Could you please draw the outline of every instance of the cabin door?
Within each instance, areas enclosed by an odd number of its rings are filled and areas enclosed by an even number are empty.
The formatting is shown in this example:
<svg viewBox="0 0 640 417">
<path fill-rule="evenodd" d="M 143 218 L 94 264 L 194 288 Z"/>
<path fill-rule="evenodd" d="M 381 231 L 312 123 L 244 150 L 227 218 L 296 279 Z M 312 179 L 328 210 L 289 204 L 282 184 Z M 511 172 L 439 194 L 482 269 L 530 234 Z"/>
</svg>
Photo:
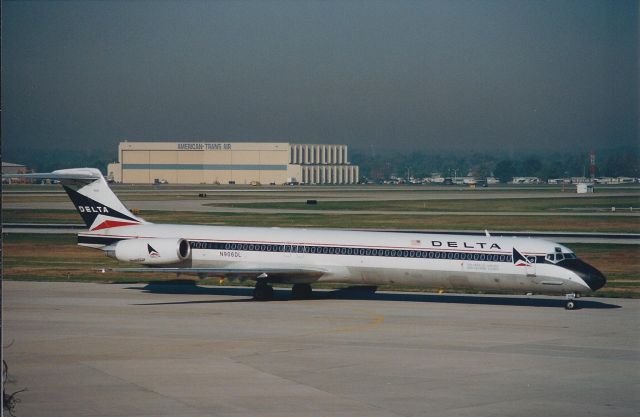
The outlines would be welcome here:
<svg viewBox="0 0 640 417">
<path fill-rule="evenodd" d="M 294 250 L 295 246 L 290 243 L 286 243 L 285 245 L 284 256 L 290 258 Z"/>
<path fill-rule="evenodd" d="M 534 256 L 528 256 L 529 263 L 526 267 L 525 265 L 526 274 L 527 276 L 532 277 L 536 276 L 536 257 Z"/>
</svg>

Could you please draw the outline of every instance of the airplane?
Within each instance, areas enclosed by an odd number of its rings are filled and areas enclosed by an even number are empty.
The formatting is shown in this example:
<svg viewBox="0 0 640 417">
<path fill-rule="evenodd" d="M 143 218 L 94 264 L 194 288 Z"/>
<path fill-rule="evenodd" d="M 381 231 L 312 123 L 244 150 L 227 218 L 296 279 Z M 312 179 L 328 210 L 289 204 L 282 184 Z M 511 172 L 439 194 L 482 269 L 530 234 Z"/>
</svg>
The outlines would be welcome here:
<svg viewBox="0 0 640 417">
<path fill-rule="evenodd" d="M 598 290 L 606 284 L 606 277 L 598 270 L 577 257 L 568 247 L 547 240 L 528 238 L 483 236 L 266 227 L 244 227 L 162 224 L 151 223 L 132 213 L 111 190 L 100 171 L 94 168 L 73 168 L 44 173 L 9 175 L 15 177 L 46 178 L 59 181 L 89 229 L 77 235 L 78 245 L 102 250 L 108 257 L 142 266 L 107 269 L 116 272 L 163 272 L 256 281 L 252 297 L 260 302 L 273 299 L 273 284 L 280 283 L 292 284 L 293 299 L 305 299 L 311 296 L 313 283 L 337 283 L 372 286 L 385 285 L 527 293 L 564 294 L 566 298 L 565 308 L 569 310 L 576 308 L 576 298 L 582 293 Z"/>
</svg>

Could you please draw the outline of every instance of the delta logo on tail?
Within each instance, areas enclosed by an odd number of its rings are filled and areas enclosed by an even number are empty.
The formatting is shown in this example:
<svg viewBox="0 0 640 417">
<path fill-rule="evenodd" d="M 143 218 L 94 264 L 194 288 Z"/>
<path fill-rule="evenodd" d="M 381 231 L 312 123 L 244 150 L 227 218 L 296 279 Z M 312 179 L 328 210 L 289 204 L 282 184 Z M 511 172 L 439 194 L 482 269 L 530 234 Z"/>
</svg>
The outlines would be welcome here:
<svg viewBox="0 0 640 417">
<path fill-rule="evenodd" d="M 160 254 L 149 244 L 147 244 L 147 246 L 148 252 L 151 258 L 155 258 L 160 257 Z"/>
<path fill-rule="evenodd" d="M 513 263 L 517 266 L 530 266 L 532 265 L 528 258 L 522 254 L 514 248 L 513 249 Z"/>
<path fill-rule="evenodd" d="M 67 186 L 63 186 L 65 190 L 80 214 L 88 228 L 92 231 L 94 231 L 108 228 L 140 224 L 140 221 L 108 207 L 78 192 Z"/>
</svg>

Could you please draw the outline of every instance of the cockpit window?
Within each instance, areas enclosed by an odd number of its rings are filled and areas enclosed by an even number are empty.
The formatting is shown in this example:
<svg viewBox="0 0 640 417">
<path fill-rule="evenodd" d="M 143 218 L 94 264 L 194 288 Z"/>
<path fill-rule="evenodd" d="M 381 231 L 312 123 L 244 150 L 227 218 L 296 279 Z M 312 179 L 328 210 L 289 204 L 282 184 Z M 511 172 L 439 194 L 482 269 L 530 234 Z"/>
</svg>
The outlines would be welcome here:
<svg viewBox="0 0 640 417">
<path fill-rule="evenodd" d="M 571 253 L 565 253 L 557 252 L 555 253 L 550 253 L 545 256 L 545 260 L 548 261 L 555 263 L 561 261 L 565 259 L 576 259 L 576 258 L 575 254 Z"/>
</svg>

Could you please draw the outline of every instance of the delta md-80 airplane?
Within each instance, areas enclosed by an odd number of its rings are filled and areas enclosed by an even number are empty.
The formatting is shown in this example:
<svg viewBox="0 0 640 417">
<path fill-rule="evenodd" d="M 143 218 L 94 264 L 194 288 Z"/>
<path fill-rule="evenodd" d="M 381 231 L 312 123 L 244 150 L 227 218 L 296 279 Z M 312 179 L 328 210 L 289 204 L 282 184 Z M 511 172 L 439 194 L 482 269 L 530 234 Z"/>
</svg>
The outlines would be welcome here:
<svg viewBox="0 0 640 417">
<path fill-rule="evenodd" d="M 255 281 L 254 299 L 267 301 L 273 297 L 272 283 L 291 283 L 293 298 L 308 298 L 311 294 L 311 284 L 321 282 L 372 285 L 390 285 L 450 289 L 464 289 L 529 293 L 562 294 L 566 296 L 566 309 L 575 309 L 575 297 L 580 293 L 598 290 L 607 282 L 605 276 L 595 268 L 581 260 L 566 246 L 540 239 L 484 236 L 468 236 L 452 234 L 428 234 L 311 229 L 239 227 L 163 224 L 152 224 L 130 212 L 111 190 L 99 170 L 92 168 L 62 169 L 51 173 L 20 175 L 36 178 L 59 180 L 89 229 L 78 234 L 78 245 L 101 249 L 109 257 L 144 266 L 112 270 L 131 272 L 159 271 Z"/>
</svg>

